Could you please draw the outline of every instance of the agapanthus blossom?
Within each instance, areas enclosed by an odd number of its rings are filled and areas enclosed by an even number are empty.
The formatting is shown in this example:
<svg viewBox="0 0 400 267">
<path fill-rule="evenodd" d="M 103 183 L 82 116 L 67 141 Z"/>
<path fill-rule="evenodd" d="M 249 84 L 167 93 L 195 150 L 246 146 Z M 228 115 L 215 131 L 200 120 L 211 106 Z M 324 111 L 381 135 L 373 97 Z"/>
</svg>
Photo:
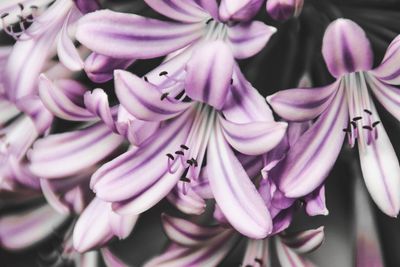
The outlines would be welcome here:
<svg viewBox="0 0 400 267">
<path fill-rule="evenodd" d="M 192 101 L 186 97 L 185 77 L 190 74 L 186 73 L 184 63 L 191 54 L 191 47 L 169 60 L 147 75 L 143 79 L 124 71 L 115 71 L 115 89 L 122 106 L 136 118 L 146 121 L 161 122 L 161 128 L 139 146 L 100 168 L 92 178 L 91 185 L 97 196 L 106 201 L 113 202 L 113 209 L 122 214 L 129 213 L 140 213 L 147 210 L 167 195 L 177 183 L 185 183 L 189 186 L 191 181 L 198 178 L 204 162 L 207 161 L 211 187 L 215 197 L 228 219 L 238 230 L 247 235 L 260 238 L 266 236 L 271 230 L 271 219 L 261 198 L 234 154 L 234 150 L 250 155 L 258 155 L 268 151 L 278 144 L 283 137 L 286 129 L 286 123 L 275 122 L 268 107 L 261 97 L 245 79 L 237 66 L 235 66 L 228 96 L 221 111 L 207 104 L 214 103 L 220 96 L 214 91 L 204 91 L 204 102 Z M 243 127 L 250 131 L 242 131 Z M 210 79 L 211 85 L 215 81 Z"/>
<path fill-rule="evenodd" d="M 400 167 L 397 157 L 380 119 L 370 95 L 371 91 L 382 105 L 395 117 L 399 120 L 399 90 L 392 84 L 399 84 L 399 38 L 395 39 L 390 45 L 382 62 L 378 67 L 373 68 L 373 53 L 369 42 L 364 31 L 355 22 L 345 19 L 338 19 L 330 24 L 326 31 L 323 41 L 322 52 L 329 71 L 337 80 L 332 84 L 323 87 L 312 89 L 292 89 L 279 92 L 267 98 L 274 110 L 282 117 L 291 121 L 303 121 L 317 119 L 313 125 L 295 145 L 288 156 L 286 167 L 282 170 L 285 177 L 281 182 L 279 186 L 287 197 L 297 197 L 314 190 L 321 184 L 334 164 L 346 135 L 348 136 L 350 146 L 354 146 L 357 139 L 361 165 L 365 182 L 372 197 L 381 210 L 391 216 L 396 216 L 400 208 Z"/>
</svg>

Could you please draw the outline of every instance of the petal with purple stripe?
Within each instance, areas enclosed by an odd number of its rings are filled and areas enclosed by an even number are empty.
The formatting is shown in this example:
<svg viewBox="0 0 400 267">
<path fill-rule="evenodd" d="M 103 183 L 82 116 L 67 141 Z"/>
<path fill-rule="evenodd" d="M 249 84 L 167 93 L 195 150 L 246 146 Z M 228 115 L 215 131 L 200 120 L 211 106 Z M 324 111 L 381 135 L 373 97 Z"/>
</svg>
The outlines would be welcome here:
<svg viewBox="0 0 400 267">
<path fill-rule="evenodd" d="M 225 140 L 222 131 L 221 126 L 217 123 L 215 131 L 210 138 L 207 155 L 208 166 L 207 167 L 209 180 L 212 191 L 217 203 L 228 220 L 236 230 L 243 234 L 252 238 L 265 238 L 272 230 L 272 219 L 263 200 L 238 160 Z"/>
<path fill-rule="evenodd" d="M 240 123 L 234 123 L 220 117 L 220 121 L 226 141 L 236 150 L 247 155 L 259 155 L 267 152 L 276 147 L 285 135 L 287 127 L 287 123 L 283 122 L 264 122 Z"/>
<path fill-rule="evenodd" d="M 108 56 L 116 58 L 137 59 L 156 58 L 171 53 L 192 43 L 198 39 L 203 35 L 204 24 L 182 24 L 162 21 L 146 18 L 136 15 L 119 13 L 107 10 L 103 10 L 89 14 L 82 18 L 79 22 L 76 37 L 81 43 L 93 51 Z"/>
<path fill-rule="evenodd" d="M 257 13 L 264 2 L 263 0 L 222 0 L 219 9 L 219 15 L 222 20 L 226 21 L 230 20 L 241 21 L 247 21 L 254 17 Z"/>
<path fill-rule="evenodd" d="M 66 176 L 75 174 L 97 163 L 106 157 L 116 149 L 123 141 L 122 137 L 112 133 L 106 125 L 99 123 L 93 126 L 83 130 L 76 131 L 48 136 L 35 142 L 32 150 L 29 155 L 30 160 L 32 163 L 30 167 L 31 171 L 38 176 L 44 178 L 61 178 Z"/>
<path fill-rule="evenodd" d="M 234 60 L 231 50 L 225 42 L 221 41 L 207 41 L 195 50 L 187 65 L 187 75 L 185 81 L 185 87 L 187 95 L 192 99 L 206 103 L 218 109 L 222 108 L 227 97 L 229 90 L 233 72 Z"/>
<path fill-rule="evenodd" d="M 255 21 L 251 22 L 245 23 L 240 23 L 234 26 L 228 28 L 228 32 L 229 44 L 233 52 L 235 58 L 242 59 L 247 58 L 253 56 L 262 50 L 275 32 L 277 31 L 275 27 L 269 26 L 259 21 Z"/>
<path fill-rule="evenodd" d="M 326 86 L 315 88 L 304 88 L 283 90 L 267 97 L 267 101 L 269 102 L 276 113 L 283 118 L 290 121 L 305 121 L 314 119 L 318 116 L 329 106 L 337 91 L 340 85 L 341 81 L 337 81 L 334 83 Z"/>
<path fill-rule="evenodd" d="M 280 262 L 281 266 L 288 267 L 316 267 L 315 265 L 306 259 L 301 256 L 297 254 L 280 240 L 280 238 L 276 238 L 275 241 L 278 258 L 279 262 Z"/>
<path fill-rule="evenodd" d="M 182 0 L 144 0 L 152 9 L 165 16 L 178 21 L 189 23 L 201 22 L 210 16 L 205 11 L 192 1 Z"/>
<path fill-rule="evenodd" d="M 314 191 L 324 180 L 333 166 L 341 149 L 345 135 L 342 130 L 347 127 L 348 121 L 348 111 L 343 85 L 338 91 L 331 103 L 312 126 L 305 132 L 291 148 L 287 154 L 285 165 L 283 166 L 281 178 L 279 182 L 279 187 L 286 197 L 293 198 L 302 197 Z"/>
<path fill-rule="evenodd" d="M 167 97 L 164 98 L 162 93 L 153 85 L 135 75 L 125 71 L 117 70 L 115 73 L 115 88 L 117 96 L 122 106 L 135 117 L 142 120 L 151 121 L 163 121 L 174 117 L 180 114 L 188 108 L 192 104 L 178 101 L 173 98 Z"/>
<path fill-rule="evenodd" d="M 345 74 L 351 73 L 356 71 L 371 70 L 373 62 L 373 54 L 370 43 L 366 35 L 366 34 L 360 26 L 354 22 L 348 19 L 344 19 L 340 18 L 332 22 L 327 28 L 323 39 L 322 52 L 326 64 L 331 74 L 337 78 Z"/>
<path fill-rule="evenodd" d="M 281 236 L 281 240 L 285 245 L 289 247 L 295 252 L 301 254 L 305 253 L 309 253 L 315 250 L 323 244 L 324 238 L 324 227 L 322 226 L 318 228 L 310 230 L 302 231 L 297 233 L 285 234 Z"/>
</svg>

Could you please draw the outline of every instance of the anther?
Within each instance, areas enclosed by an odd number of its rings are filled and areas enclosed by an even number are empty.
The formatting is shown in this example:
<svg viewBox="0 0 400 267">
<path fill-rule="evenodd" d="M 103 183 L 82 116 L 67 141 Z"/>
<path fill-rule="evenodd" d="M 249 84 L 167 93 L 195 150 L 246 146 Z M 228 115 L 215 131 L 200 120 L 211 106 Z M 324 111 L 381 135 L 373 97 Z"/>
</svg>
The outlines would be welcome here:
<svg viewBox="0 0 400 267">
<path fill-rule="evenodd" d="M 182 144 L 180 147 L 185 150 L 189 150 L 189 149 L 186 145 Z"/>
<path fill-rule="evenodd" d="M 9 13 L 4 13 L 0 16 L 1 18 L 2 19 L 3 19 L 8 16 L 9 16 Z"/>
<path fill-rule="evenodd" d="M 354 116 L 353 121 L 357 121 L 362 119 L 362 117 L 360 116 L 356 117 L 355 118 Z"/>
<path fill-rule="evenodd" d="M 163 71 L 159 73 L 159 76 L 163 76 L 168 75 L 168 72 L 167 71 Z"/>
<path fill-rule="evenodd" d="M 184 153 L 183 151 L 176 151 L 175 154 L 180 155 L 182 155 L 183 157 Z"/>
<path fill-rule="evenodd" d="M 169 153 L 165 155 L 172 160 L 174 160 L 174 156 L 172 154 Z"/>
<path fill-rule="evenodd" d="M 355 129 L 357 126 L 357 125 L 355 121 L 351 121 L 350 123 Z"/>
<path fill-rule="evenodd" d="M 39 7 L 35 5 L 31 5 L 30 8 L 35 10 L 39 9 Z"/>
<path fill-rule="evenodd" d="M 234 78 L 231 78 L 230 83 L 232 85 L 234 80 L 232 79 Z"/>
<path fill-rule="evenodd" d="M 364 109 L 364 113 L 365 112 L 370 115 L 372 115 L 372 112 L 369 110 L 368 109 Z"/>
<path fill-rule="evenodd" d="M 375 127 L 381 123 L 380 121 L 374 121 L 376 122 L 372 123 L 372 127 Z"/>
<path fill-rule="evenodd" d="M 349 133 L 352 131 L 348 128 L 344 128 L 343 131 L 344 132 Z"/>
<path fill-rule="evenodd" d="M 198 165 L 198 163 L 196 159 L 192 158 L 191 161 L 192 161 L 194 166 L 197 167 Z"/>
<path fill-rule="evenodd" d="M 213 22 L 213 18 L 210 18 L 210 19 L 206 21 L 207 26 L 212 20 Z"/>
<path fill-rule="evenodd" d="M 188 183 L 192 182 L 189 180 L 191 179 L 189 179 L 186 177 L 182 177 L 181 176 L 180 181 Z"/>
<path fill-rule="evenodd" d="M 166 99 L 169 94 L 170 93 L 164 93 L 163 95 L 162 93 L 160 100 L 161 98 L 161 101 L 165 99 L 165 97 Z"/>
<path fill-rule="evenodd" d="M 144 75 L 144 79 L 147 83 L 148 82 L 148 78 L 145 76 Z"/>
<path fill-rule="evenodd" d="M 24 5 L 22 3 L 18 3 L 18 5 L 22 12 L 23 9 L 24 11 Z"/>
<path fill-rule="evenodd" d="M 191 166 L 193 165 L 193 164 L 192 160 L 188 160 L 185 162 Z"/>
<path fill-rule="evenodd" d="M 363 127 L 363 128 L 371 131 L 374 129 L 370 126 L 366 125 L 364 126 Z"/>
</svg>

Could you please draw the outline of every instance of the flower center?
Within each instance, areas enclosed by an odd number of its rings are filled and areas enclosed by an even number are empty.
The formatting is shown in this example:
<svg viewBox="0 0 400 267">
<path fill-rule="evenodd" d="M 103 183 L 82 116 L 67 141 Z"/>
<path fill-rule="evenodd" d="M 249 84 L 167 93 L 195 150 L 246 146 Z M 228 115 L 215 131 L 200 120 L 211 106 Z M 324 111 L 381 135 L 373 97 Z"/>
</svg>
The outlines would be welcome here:
<svg viewBox="0 0 400 267">
<path fill-rule="evenodd" d="M 202 103 L 197 103 L 192 107 L 193 117 L 192 126 L 185 143 L 180 146 L 176 152 L 167 154 L 169 171 L 171 173 L 175 172 L 181 167 L 183 167 L 184 171 L 181 176 L 180 181 L 186 184 L 191 182 L 191 180 L 197 180 L 201 171 L 201 167 L 205 157 L 205 154 L 211 133 L 216 121 L 216 111 L 211 107 Z"/>
<path fill-rule="evenodd" d="M 204 40 L 212 41 L 213 40 L 225 40 L 227 37 L 227 25 L 224 23 L 219 22 L 214 20 L 215 19 L 210 18 L 205 22 L 206 24 L 204 38 Z"/>
<path fill-rule="evenodd" d="M 378 131 L 377 127 L 380 123 L 375 107 L 370 97 L 367 84 L 365 78 L 366 73 L 362 72 L 356 72 L 345 76 L 344 80 L 347 100 L 349 111 L 350 120 L 349 122 L 349 126 L 343 130 L 347 133 L 350 146 L 353 147 L 357 138 L 360 148 L 366 145 L 369 145 L 378 138 Z"/>
</svg>

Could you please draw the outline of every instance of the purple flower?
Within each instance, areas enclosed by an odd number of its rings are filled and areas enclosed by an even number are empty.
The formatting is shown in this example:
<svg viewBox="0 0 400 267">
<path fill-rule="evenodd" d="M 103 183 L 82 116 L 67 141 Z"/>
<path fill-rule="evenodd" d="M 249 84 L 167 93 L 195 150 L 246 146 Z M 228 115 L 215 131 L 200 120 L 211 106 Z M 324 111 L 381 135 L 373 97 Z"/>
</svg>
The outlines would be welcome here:
<svg viewBox="0 0 400 267">
<path fill-rule="evenodd" d="M 277 145 L 283 137 L 286 129 L 286 123 L 275 122 L 268 107 L 261 97 L 244 78 L 237 65 L 233 71 L 232 82 L 224 107 L 220 111 L 206 104 L 213 103 L 220 97 L 215 91 L 210 91 L 207 96 L 202 96 L 205 103 L 191 100 L 186 97 L 185 80 L 186 75 L 183 63 L 191 53 L 188 50 L 167 61 L 142 79 L 125 71 L 115 71 L 115 91 L 123 107 L 133 116 L 141 120 L 160 123 L 160 128 L 137 148 L 132 149 L 99 169 L 92 177 L 91 185 L 97 196 L 105 201 L 113 202 L 112 208 L 120 214 L 132 213 L 137 214 L 144 212 L 162 199 L 179 183 L 188 187 L 197 180 L 202 169 L 203 162 L 207 161 L 207 172 L 214 197 L 232 225 L 242 233 L 256 238 L 265 237 L 271 230 L 270 216 L 259 194 L 235 155 L 234 150 L 249 155 L 257 155 L 267 152 Z M 210 79 L 211 84 L 219 81 Z"/>
<path fill-rule="evenodd" d="M 267 98 L 274 110 L 282 117 L 290 121 L 305 121 L 317 118 L 314 124 L 299 140 L 288 153 L 286 166 L 282 169 L 282 174 L 285 178 L 281 180 L 279 187 L 287 197 L 299 197 L 309 193 L 319 187 L 332 167 L 340 151 L 344 137 L 348 136 L 350 146 L 354 146 L 357 138 L 362 171 L 367 187 L 372 197 L 382 211 L 391 216 L 396 216 L 400 208 L 400 169 L 398 160 L 377 112 L 370 95 L 370 90 L 382 105 L 394 116 L 399 120 L 399 90 L 391 85 L 399 83 L 399 70 L 397 62 L 399 55 L 399 38 L 395 39 L 390 45 L 382 62 L 378 67 L 372 69 L 373 54 L 368 40 L 363 30 L 355 23 L 346 19 L 338 19 L 330 24 L 326 31 L 323 41 L 322 53 L 330 73 L 337 79 L 333 84 L 313 89 L 295 89 L 279 92 Z"/>
</svg>

